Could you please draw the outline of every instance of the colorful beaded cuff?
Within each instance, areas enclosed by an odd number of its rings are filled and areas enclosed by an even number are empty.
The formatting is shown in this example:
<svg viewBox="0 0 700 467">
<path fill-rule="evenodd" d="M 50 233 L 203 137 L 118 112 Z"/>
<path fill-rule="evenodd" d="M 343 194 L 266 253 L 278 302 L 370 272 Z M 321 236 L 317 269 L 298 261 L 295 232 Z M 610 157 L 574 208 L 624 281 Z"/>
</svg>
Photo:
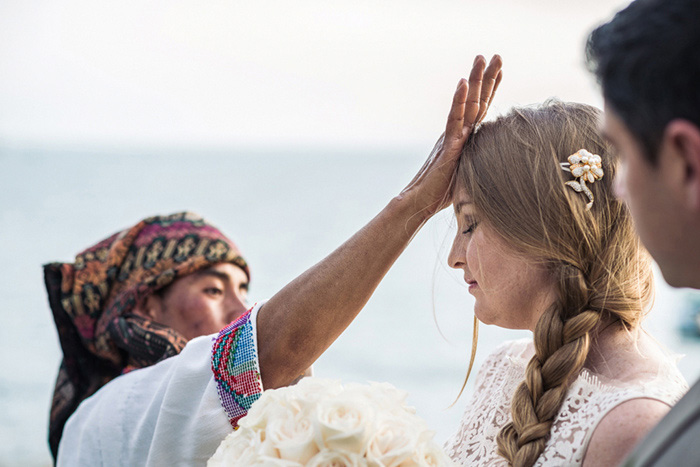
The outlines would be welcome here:
<svg viewBox="0 0 700 467">
<path fill-rule="evenodd" d="M 220 400 L 232 426 L 236 428 L 240 418 L 246 415 L 251 406 L 260 396 L 262 392 L 262 384 L 258 365 L 254 329 L 251 319 L 251 311 L 249 311 L 220 331 L 214 342 L 212 350 L 212 367 Z"/>
</svg>

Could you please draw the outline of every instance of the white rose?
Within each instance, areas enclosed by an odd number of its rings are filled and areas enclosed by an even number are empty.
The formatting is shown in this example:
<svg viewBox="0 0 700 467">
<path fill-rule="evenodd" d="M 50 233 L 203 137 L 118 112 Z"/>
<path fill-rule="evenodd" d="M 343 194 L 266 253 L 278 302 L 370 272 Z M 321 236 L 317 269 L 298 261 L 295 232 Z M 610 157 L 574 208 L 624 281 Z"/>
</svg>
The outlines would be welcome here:
<svg viewBox="0 0 700 467">
<path fill-rule="evenodd" d="M 323 450 L 318 453 L 307 463 L 306 467 L 367 467 L 368 465 L 366 459 L 362 456 L 358 454 L 340 451 Z"/>
<path fill-rule="evenodd" d="M 268 390 L 263 392 L 261 396 L 257 401 L 253 403 L 248 412 L 244 417 L 240 419 L 238 423 L 239 427 L 257 430 L 261 430 L 265 428 L 269 421 L 278 418 L 288 411 L 286 397 L 281 393 L 276 390 Z"/>
<path fill-rule="evenodd" d="M 339 380 L 335 380 L 310 377 L 305 377 L 293 387 L 294 394 L 296 398 L 306 404 L 314 404 L 322 399 L 333 398 L 345 391 Z"/>
<path fill-rule="evenodd" d="M 416 464 L 420 467 L 433 467 L 454 466 L 456 465 L 432 439 L 435 434 L 431 432 L 424 432 L 421 436 L 413 458 Z"/>
<path fill-rule="evenodd" d="M 384 416 L 379 420 L 375 429 L 368 443 L 367 454 L 368 459 L 386 467 L 396 467 L 407 461 L 409 462 L 415 453 L 419 434 L 415 427 L 408 423 L 409 419 L 402 417 L 396 417 Z"/>
<path fill-rule="evenodd" d="M 374 426 L 374 408 L 363 394 L 349 394 L 345 393 L 335 398 L 319 402 L 316 409 L 316 429 L 317 443 L 320 449 L 325 448 L 355 453 L 363 456 L 366 451 L 368 437 Z"/>
<path fill-rule="evenodd" d="M 260 440 L 257 434 L 253 430 L 239 429 L 228 435 L 221 443 L 214 454 L 207 463 L 207 467 L 215 467 L 233 465 L 249 465 L 253 463 L 258 456 L 258 452 Z"/>
<path fill-rule="evenodd" d="M 294 461 L 304 464 L 319 451 L 315 441 L 314 428 L 309 416 L 303 412 L 297 413 L 289 410 L 284 414 L 280 413 L 279 417 L 269 421 L 265 430 L 265 443 L 269 442 L 279 453 L 279 457 L 283 459 Z"/>
</svg>

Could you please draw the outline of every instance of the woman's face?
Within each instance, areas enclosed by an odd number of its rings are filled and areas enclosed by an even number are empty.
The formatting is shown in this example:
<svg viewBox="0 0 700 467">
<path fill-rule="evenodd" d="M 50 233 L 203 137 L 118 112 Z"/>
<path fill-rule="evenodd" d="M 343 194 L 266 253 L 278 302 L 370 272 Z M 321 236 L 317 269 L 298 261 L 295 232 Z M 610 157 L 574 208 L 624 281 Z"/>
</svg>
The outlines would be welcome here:
<svg viewBox="0 0 700 467">
<path fill-rule="evenodd" d="M 453 199 L 458 228 L 448 259 L 449 267 L 464 270 L 464 280 L 469 286 L 469 291 L 475 298 L 475 313 L 478 319 L 486 324 L 494 324 L 504 328 L 533 330 L 537 321 L 543 312 L 555 299 L 555 283 L 543 265 L 515 252 L 486 222 L 482 222 L 468 194 L 465 189 L 458 189 Z"/>
<path fill-rule="evenodd" d="M 196 337 L 215 333 L 246 312 L 248 308 L 247 301 L 248 278 L 242 269 L 230 263 L 221 263 L 178 279 L 168 286 L 162 294 L 152 294 L 145 300 L 143 312 L 154 321 L 172 328 L 189 340 Z"/>
</svg>

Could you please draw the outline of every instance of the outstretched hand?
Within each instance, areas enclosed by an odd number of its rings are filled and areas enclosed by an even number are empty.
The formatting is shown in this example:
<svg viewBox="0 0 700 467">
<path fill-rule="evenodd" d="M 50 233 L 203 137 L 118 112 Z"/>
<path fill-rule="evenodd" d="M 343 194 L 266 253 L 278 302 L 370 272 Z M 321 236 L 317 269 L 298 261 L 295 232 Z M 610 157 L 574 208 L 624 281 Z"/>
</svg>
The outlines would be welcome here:
<svg viewBox="0 0 700 467">
<path fill-rule="evenodd" d="M 502 78 L 502 61 L 500 55 L 494 55 L 487 67 L 483 56 L 479 55 L 474 60 L 468 83 L 464 78 L 460 79 L 454 95 L 446 126 L 446 130 L 437 142 L 426 162 L 411 182 L 401 193 L 401 197 L 412 198 L 421 215 L 427 218 L 449 205 L 452 186 L 461 153 L 465 142 L 476 126 L 485 116 Z"/>
</svg>

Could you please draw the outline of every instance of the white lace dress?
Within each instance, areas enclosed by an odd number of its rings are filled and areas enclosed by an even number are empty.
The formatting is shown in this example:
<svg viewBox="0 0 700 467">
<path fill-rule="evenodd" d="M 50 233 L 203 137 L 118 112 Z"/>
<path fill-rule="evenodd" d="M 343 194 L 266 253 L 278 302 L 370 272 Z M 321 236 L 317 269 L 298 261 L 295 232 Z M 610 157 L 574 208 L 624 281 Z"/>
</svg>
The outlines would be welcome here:
<svg viewBox="0 0 700 467">
<path fill-rule="evenodd" d="M 655 379 L 632 384 L 615 381 L 603 381 L 596 375 L 584 369 L 571 386 L 559 412 L 555 419 L 544 450 L 535 465 L 540 466 L 570 466 L 581 465 L 593 432 L 603 417 L 622 402 L 637 398 L 652 398 L 670 405 L 675 404 L 688 389 L 687 383 L 676 366 L 676 359 L 669 357 L 668 365 L 663 365 Z M 477 376 L 474 395 L 463 416 L 459 430 L 445 443 L 445 451 L 457 464 L 466 466 L 497 465 L 507 465 L 506 460 L 497 454 L 496 437 L 502 427 L 511 420 L 510 409 L 512 395 L 517 387 L 523 380 L 527 364 L 534 352 L 531 339 L 506 342 L 489 356 Z"/>
</svg>

